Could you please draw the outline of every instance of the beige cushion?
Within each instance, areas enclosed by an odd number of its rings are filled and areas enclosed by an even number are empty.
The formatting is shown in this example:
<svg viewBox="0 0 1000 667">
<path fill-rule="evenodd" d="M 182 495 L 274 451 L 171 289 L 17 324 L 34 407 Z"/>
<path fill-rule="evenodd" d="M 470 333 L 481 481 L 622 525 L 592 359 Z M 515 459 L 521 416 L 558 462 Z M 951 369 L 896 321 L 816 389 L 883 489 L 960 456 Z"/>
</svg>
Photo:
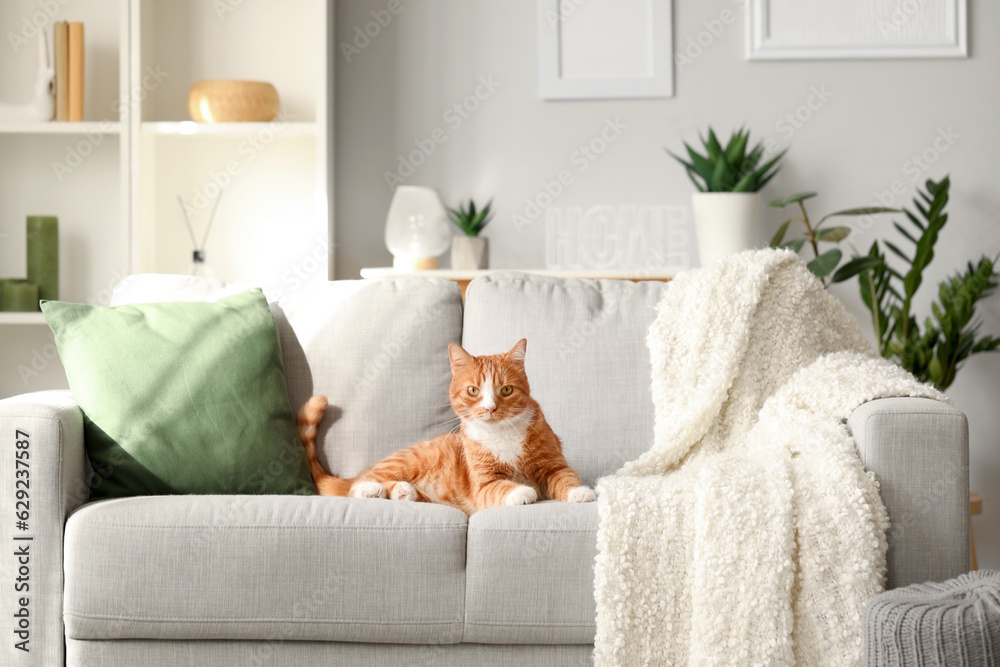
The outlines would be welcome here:
<svg viewBox="0 0 1000 667">
<path fill-rule="evenodd" d="M 550 425 L 561 439 L 566 458 L 588 484 L 648 450 L 653 438 L 653 407 L 650 391 L 651 367 L 645 339 L 666 282 L 648 282 L 571 280 L 519 273 L 495 273 L 473 281 L 467 288 L 463 342 L 472 355 L 507 351 L 520 337 L 528 340 L 525 365 L 533 396 L 538 400 Z"/>
<path fill-rule="evenodd" d="M 320 460 L 335 473 L 350 477 L 401 448 L 450 430 L 454 415 L 447 401 L 451 376 L 447 348 L 449 343 L 461 341 L 462 307 L 461 293 L 454 282 L 439 278 L 403 278 L 372 281 L 330 281 L 297 296 L 293 304 L 271 303 L 271 308 L 279 328 L 290 403 L 294 413 L 314 394 L 325 394 L 332 405 L 320 429 Z M 190 276 L 143 274 L 126 278 L 116 287 L 111 304 L 198 300 L 212 301 L 244 290 L 248 285 Z"/>
</svg>

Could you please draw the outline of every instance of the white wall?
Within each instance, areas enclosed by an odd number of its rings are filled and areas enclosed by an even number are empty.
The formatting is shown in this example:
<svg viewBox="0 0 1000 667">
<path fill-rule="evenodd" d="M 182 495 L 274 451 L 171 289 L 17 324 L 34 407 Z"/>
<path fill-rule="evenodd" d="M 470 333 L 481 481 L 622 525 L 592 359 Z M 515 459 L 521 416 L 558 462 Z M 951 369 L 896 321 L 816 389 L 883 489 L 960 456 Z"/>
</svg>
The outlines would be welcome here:
<svg viewBox="0 0 1000 667">
<path fill-rule="evenodd" d="M 790 149 L 781 174 L 766 190 L 765 197 L 814 188 L 822 194 L 810 206 L 814 213 L 875 203 L 876 192 L 889 191 L 897 180 L 907 193 L 894 204 L 908 204 L 915 184 L 950 173 L 953 178 L 951 216 L 927 278 L 931 285 L 980 253 L 1000 253 L 1000 189 L 995 185 L 1000 134 L 995 123 L 1000 102 L 1000 42 L 987 36 L 1000 21 L 1000 6 L 986 0 L 969 0 L 971 58 L 959 60 L 749 62 L 744 59 L 744 13 L 738 1 L 675 0 L 675 51 L 692 55 L 690 62 L 676 62 L 676 98 L 653 101 L 541 102 L 536 86 L 535 0 L 402 0 L 402 9 L 358 52 L 338 53 L 336 69 L 336 269 L 338 278 L 356 278 L 362 266 L 386 266 L 391 259 L 382 242 L 383 224 L 391 193 L 383 174 L 398 169 L 398 157 L 442 127 L 447 137 L 406 182 L 437 187 L 448 202 L 470 196 L 495 197 L 500 211 L 489 231 L 493 267 L 540 267 L 544 262 L 543 221 L 518 231 L 511 221 L 557 172 L 572 167 L 573 152 L 599 134 L 608 119 L 617 118 L 627 126 L 618 140 L 557 199 L 556 206 L 647 204 L 689 205 L 692 185 L 662 147 L 677 149 L 709 124 L 725 132 L 744 123 L 760 138 L 773 138 Z M 981 566 L 1000 569 L 1000 355 L 978 357 L 962 371 L 949 396 L 971 419 L 972 488 L 984 496 L 984 514 L 973 520 Z M 351 43 L 389 0 L 338 2 L 337 43 Z M 459 125 L 448 109 L 476 90 L 482 76 L 501 84 Z M 1000 295 L 981 308 L 985 329 L 1000 332 Z M 893 234 L 888 219 L 855 237 L 860 247 Z M 853 285 L 834 290 L 859 317 L 865 315 Z M 925 152 L 933 162 L 924 171 L 913 160 Z M 701 52 L 687 49 L 704 31 Z M 770 232 L 781 219 L 768 213 Z M 733 23 L 722 23 L 723 12 L 733 12 Z"/>
</svg>

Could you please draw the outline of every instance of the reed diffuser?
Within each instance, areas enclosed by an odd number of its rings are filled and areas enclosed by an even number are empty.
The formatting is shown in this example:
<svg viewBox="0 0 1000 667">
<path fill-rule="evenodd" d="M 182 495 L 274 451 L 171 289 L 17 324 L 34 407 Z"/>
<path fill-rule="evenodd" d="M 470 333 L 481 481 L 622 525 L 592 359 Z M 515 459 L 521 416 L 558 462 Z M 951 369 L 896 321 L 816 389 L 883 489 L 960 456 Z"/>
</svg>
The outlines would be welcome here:
<svg viewBox="0 0 1000 667">
<path fill-rule="evenodd" d="M 213 206 L 200 245 L 197 240 L 194 229 L 188 212 L 188 208 L 182 197 L 178 195 L 179 206 L 193 246 L 191 261 L 188 268 L 189 275 L 211 278 L 215 278 L 215 272 L 206 261 L 206 247 L 208 238 L 224 191 L 220 190 L 219 194 L 216 198 Z"/>
</svg>

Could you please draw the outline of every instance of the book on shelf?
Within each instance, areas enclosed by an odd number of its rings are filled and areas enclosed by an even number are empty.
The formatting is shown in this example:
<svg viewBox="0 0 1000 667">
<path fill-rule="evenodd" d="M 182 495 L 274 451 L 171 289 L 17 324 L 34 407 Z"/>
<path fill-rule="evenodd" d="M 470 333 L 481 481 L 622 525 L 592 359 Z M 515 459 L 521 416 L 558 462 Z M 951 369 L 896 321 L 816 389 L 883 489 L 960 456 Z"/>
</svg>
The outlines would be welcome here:
<svg viewBox="0 0 1000 667">
<path fill-rule="evenodd" d="M 83 23 L 59 21 L 54 24 L 53 31 L 55 70 L 55 91 L 56 121 L 83 121 L 84 111 L 84 32 Z"/>
<path fill-rule="evenodd" d="M 54 23 L 54 59 L 56 91 L 55 97 L 56 107 L 56 121 L 64 122 L 69 120 L 68 92 L 68 25 L 64 20 Z"/>
<path fill-rule="evenodd" d="M 84 27 L 82 22 L 69 22 L 68 27 L 68 38 L 67 42 L 68 60 L 68 121 L 83 121 L 84 111 Z"/>
</svg>

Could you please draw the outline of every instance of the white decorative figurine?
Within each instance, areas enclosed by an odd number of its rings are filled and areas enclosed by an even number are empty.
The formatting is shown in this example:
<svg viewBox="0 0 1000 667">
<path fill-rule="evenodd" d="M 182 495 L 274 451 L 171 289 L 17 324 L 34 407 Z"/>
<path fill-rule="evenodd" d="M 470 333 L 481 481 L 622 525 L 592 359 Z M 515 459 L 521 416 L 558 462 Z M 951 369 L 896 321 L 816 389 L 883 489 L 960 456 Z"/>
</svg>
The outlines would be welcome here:
<svg viewBox="0 0 1000 667">
<path fill-rule="evenodd" d="M 33 121 L 49 121 L 53 119 L 55 107 L 53 94 L 55 70 L 49 58 L 46 34 L 40 31 L 39 36 L 39 60 L 38 71 L 34 89 L 34 97 L 31 102 L 24 104 L 0 103 L 0 122 Z"/>
</svg>

